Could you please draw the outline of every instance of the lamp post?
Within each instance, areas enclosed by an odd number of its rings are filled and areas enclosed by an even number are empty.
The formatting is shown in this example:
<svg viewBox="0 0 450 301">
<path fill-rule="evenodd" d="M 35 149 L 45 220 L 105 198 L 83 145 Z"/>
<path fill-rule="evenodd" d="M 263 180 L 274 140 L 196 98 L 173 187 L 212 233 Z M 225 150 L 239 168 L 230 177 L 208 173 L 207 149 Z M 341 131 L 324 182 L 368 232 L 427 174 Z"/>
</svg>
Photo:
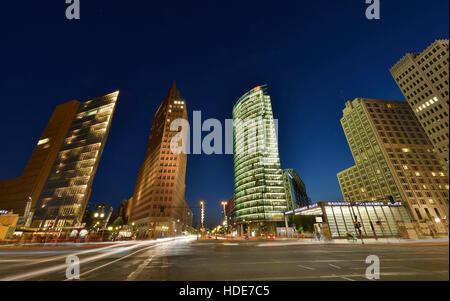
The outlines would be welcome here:
<svg viewBox="0 0 450 301">
<path fill-rule="evenodd" d="M 200 234 L 203 236 L 204 218 L 204 208 L 205 202 L 201 200 L 199 200 L 198 213 L 198 231 L 199 231 L 203 232 Z M 198 240 L 198 235 L 197 238 Z"/>
<path fill-rule="evenodd" d="M 226 210 L 227 201 L 222 201 L 221 204 L 223 207 L 224 220 L 225 226 L 227 225 L 227 221 Z"/>
</svg>

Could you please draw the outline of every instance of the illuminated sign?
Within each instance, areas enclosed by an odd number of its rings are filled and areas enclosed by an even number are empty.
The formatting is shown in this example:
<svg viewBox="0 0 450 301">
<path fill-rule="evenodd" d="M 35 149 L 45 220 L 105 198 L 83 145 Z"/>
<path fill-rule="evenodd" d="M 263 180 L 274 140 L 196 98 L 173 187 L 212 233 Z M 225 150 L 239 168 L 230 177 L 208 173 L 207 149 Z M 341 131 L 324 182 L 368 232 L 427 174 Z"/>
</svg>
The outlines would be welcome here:
<svg viewBox="0 0 450 301">
<path fill-rule="evenodd" d="M 315 208 L 319 206 L 319 204 L 317 203 L 313 204 L 308 206 L 306 206 L 299 208 L 295 209 L 294 212 L 300 212 L 306 210 Z"/>
<path fill-rule="evenodd" d="M 327 205 L 332 206 L 348 206 L 352 203 L 348 202 L 327 202 Z"/>
</svg>

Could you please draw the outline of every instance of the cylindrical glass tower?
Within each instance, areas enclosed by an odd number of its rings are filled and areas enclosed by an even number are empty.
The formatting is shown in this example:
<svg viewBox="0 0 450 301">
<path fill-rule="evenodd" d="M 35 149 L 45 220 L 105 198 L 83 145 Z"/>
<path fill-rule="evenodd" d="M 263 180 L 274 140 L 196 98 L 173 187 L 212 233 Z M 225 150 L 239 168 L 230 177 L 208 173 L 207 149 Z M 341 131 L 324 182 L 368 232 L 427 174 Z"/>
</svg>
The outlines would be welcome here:
<svg viewBox="0 0 450 301">
<path fill-rule="evenodd" d="M 234 171 L 236 219 L 241 236 L 245 232 L 250 235 L 275 234 L 277 226 L 281 226 L 280 222 L 284 221 L 284 213 L 287 208 L 279 157 L 275 123 L 273 116 L 270 97 L 265 86 L 258 86 L 246 93 L 238 100 L 233 109 L 233 121 Z"/>
</svg>

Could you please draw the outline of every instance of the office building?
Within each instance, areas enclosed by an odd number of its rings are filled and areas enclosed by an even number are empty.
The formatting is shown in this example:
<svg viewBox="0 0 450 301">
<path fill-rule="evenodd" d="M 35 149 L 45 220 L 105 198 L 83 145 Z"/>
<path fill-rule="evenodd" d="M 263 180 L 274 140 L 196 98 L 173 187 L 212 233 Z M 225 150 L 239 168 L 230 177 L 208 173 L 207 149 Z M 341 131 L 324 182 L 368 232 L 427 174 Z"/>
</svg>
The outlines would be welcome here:
<svg viewBox="0 0 450 301">
<path fill-rule="evenodd" d="M 58 150 L 56 158 L 52 163 L 50 172 L 38 200 L 32 226 L 46 228 L 51 225 L 55 229 L 60 229 L 64 227 L 76 227 L 80 225 L 91 193 L 91 188 L 109 132 L 119 91 L 81 103 L 75 100 L 73 104 L 76 109 L 71 119 L 69 119 L 70 125 L 67 129 L 62 143 Z M 42 146 L 53 143 L 48 137 L 42 137 L 43 141 Z"/>
<path fill-rule="evenodd" d="M 46 195 L 53 193 L 58 200 L 53 209 L 55 219 L 62 207 L 69 208 L 72 201 L 68 200 L 74 197 L 82 199 L 86 201 L 80 201 L 80 206 L 74 219 L 78 220 L 82 217 L 97 164 L 107 137 L 118 91 L 100 98 L 82 104 L 76 100 L 65 103 L 56 107 L 35 147 L 33 152 L 20 177 L 8 180 L 0 181 L 0 209 L 11 211 L 18 214 L 25 219 L 23 226 L 31 226 L 31 218 L 37 219 L 36 213 L 39 201 L 42 210 L 43 204 L 40 199 L 45 190 Z M 79 187 L 78 177 L 76 185 L 63 190 L 63 187 L 56 187 L 54 179 L 57 166 L 61 166 L 58 173 L 62 182 L 67 173 L 66 169 L 69 165 L 79 167 L 86 171 L 87 178 L 86 186 Z M 86 155 L 81 156 L 73 155 L 84 147 L 91 147 L 90 160 L 85 159 Z M 68 156 L 69 143 L 80 148 L 71 153 L 70 161 L 62 161 L 62 156 Z M 96 117 L 92 114 L 94 107 L 103 110 Z M 99 145 L 91 144 L 92 140 L 100 134 Z M 89 117 L 81 117 L 87 110 L 91 110 Z M 33 226 L 39 226 L 41 221 L 33 222 Z M 103 123 L 95 122 L 101 116 Z M 91 162 L 90 171 L 85 170 Z M 74 168 L 71 173 L 76 173 Z"/>
<path fill-rule="evenodd" d="M 235 228 L 236 221 L 235 200 L 235 196 L 233 195 L 229 200 L 227 203 L 226 208 L 226 210 L 227 224 L 232 227 Z"/>
<path fill-rule="evenodd" d="M 144 162 L 139 170 L 135 187 L 129 223 L 134 223 L 138 238 L 165 237 L 180 234 L 183 229 L 183 219 L 188 220 L 185 216 L 188 212 L 185 197 L 185 182 L 187 155 L 183 152 L 176 154 L 171 151 L 171 139 L 182 130 L 170 131 L 170 123 L 176 119 L 184 119 L 188 121 L 186 101 L 180 97 L 180 93 L 177 89 L 174 82 L 168 93 L 157 110 L 153 119 Z"/>
<path fill-rule="evenodd" d="M 306 191 L 306 187 L 304 183 L 298 175 L 294 169 L 284 169 L 283 172 L 283 180 L 285 189 L 287 205 L 288 210 L 292 210 L 301 207 L 307 206 L 311 204 L 311 201 L 308 196 Z"/>
<path fill-rule="evenodd" d="M 448 215 L 449 185 L 448 176 L 424 131 L 408 104 L 402 101 L 395 101 L 358 98 L 346 103 L 341 123 L 356 164 L 337 174 L 345 202 L 389 201 L 393 203 L 400 202 L 406 206 L 410 212 L 412 218 L 417 221 L 443 219 L 447 219 Z"/>
<path fill-rule="evenodd" d="M 284 218 L 283 214 L 287 208 L 279 156 L 275 124 L 273 116 L 270 97 L 265 86 L 258 86 L 243 95 L 236 103 L 233 109 L 233 119 L 234 129 L 233 133 L 235 198 L 236 220 L 240 234 L 257 235 L 264 233 L 276 234 L 276 227 L 283 225 Z"/>
<path fill-rule="evenodd" d="M 449 40 L 437 40 L 421 53 L 407 53 L 390 71 L 395 80 L 433 145 L 444 165 L 448 170 L 449 162 Z"/>
</svg>

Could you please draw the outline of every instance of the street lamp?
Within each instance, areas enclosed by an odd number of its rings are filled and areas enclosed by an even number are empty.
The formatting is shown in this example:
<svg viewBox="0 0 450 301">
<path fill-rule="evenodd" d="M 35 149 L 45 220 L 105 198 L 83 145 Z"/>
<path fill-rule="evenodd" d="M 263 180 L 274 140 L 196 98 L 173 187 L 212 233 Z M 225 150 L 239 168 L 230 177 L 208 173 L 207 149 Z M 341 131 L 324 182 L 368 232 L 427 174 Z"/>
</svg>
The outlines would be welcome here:
<svg viewBox="0 0 450 301">
<path fill-rule="evenodd" d="M 222 201 L 221 204 L 223 207 L 224 221 L 225 226 L 227 222 L 226 209 L 227 202 L 226 201 Z"/>
</svg>

